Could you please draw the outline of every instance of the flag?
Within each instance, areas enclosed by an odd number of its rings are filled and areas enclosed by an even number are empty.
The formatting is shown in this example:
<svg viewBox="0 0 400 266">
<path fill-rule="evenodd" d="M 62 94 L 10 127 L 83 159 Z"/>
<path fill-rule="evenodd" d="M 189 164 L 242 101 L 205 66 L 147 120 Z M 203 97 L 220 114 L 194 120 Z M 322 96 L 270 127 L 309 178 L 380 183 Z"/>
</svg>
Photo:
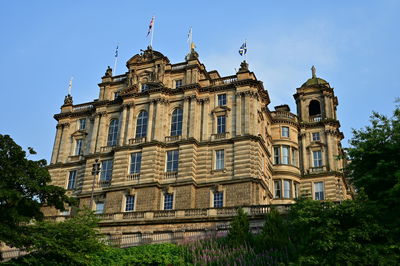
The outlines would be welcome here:
<svg viewBox="0 0 400 266">
<path fill-rule="evenodd" d="M 154 16 L 153 16 L 150 22 L 147 35 L 148 36 L 152 30 L 154 25 Z"/>
<path fill-rule="evenodd" d="M 192 26 L 189 30 L 188 34 L 188 38 L 187 41 L 190 42 L 191 42 L 192 38 Z"/>
<path fill-rule="evenodd" d="M 241 56 L 245 55 L 247 51 L 247 46 L 245 41 L 240 48 L 239 51 L 239 53 Z"/>
<path fill-rule="evenodd" d="M 115 51 L 115 58 L 119 57 L 118 56 L 118 44 Z"/>
</svg>

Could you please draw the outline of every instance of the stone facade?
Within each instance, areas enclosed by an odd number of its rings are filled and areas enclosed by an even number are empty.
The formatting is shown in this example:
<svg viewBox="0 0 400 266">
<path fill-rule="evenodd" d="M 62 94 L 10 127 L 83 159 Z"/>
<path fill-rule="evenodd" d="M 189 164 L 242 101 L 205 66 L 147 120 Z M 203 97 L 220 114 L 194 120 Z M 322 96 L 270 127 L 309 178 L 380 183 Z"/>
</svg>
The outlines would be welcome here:
<svg viewBox="0 0 400 266">
<path fill-rule="evenodd" d="M 150 48 L 132 57 L 127 63 L 127 73 L 114 77 L 109 67 L 99 85 L 100 91 L 98 99 L 88 103 L 74 105 L 70 94 L 66 97 L 60 113 L 54 116 L 58 123 L 51 163 L 48 167 L 54 184 L 68 189 L 68 194 L 79 199 L 80 207 L 90 206 L 104 217 L 102 230 L 111 234 L 118 232 L 137 232 L 181 229 L 190 227 L 194 224 L 208 226 L 227 221 L 222 210 L 235 208 L 239 206 L 259 206 L 294 203 L 294 198 L 302 195 L 316 199 L 340 201 L 351 197 L 343 172 L 344 160 L 338 159 L 343 152 L 340 142 L 343 137 L 336 115 L 337 100 L 331 87 L 325 80 L 313 76 L 299 88 L 294 96 L 297 107 L 297 115 L 292 113 L 287 105 L 276 106 L 274 112 L 269 109 L 270 100 L 268 93 L 244 60 L 235 76 L 221 77 L 217 71 L 207 71 L 193 48 L 183 63 L 171 64 L 168 58 Z M 93 173 L 93 166 L 97 160 L 102 168 L 99 173 Z M 53 210 L 45 208 L 46 216 L 62 215 Z"/>
</svg>

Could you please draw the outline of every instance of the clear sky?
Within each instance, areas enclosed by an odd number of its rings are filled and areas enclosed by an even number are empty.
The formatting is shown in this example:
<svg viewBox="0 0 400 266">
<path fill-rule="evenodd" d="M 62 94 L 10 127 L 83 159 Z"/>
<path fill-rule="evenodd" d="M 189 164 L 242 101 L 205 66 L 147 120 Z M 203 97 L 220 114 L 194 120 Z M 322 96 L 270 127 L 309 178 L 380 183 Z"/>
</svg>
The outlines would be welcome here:
<svg viewBox="0 0 400 266">
<path fill-rule="evenodd" d="M 263 83 L 271 98 L 270 110 L 276 105 L 288 104 L 295 113 L 294 93 L 296 89 L 311 76 L 310 66 L 315 65 L 317 69 L 317 76 L 324 78 L 334 87 L 339 100 L 338 115 L 346 138 L 342 144 L 348 147 L 348 140 L 351 136 L 351 128 L 360 128 L 367 125 L 372 110 L 390 115 L 395 105 L 395 98 L 400 96 L 398 81 L 400 74 L 400 1 L 265 1 L 109 1 L 43 1 L 11 1 L 1 0 L 0 5 L 0 71 L 1 75 L 0 134 L 9 134 L 22 148 L 33 147 L 38 153 L 35 159 L 45 158 L 49 161 L 54 140 L 56 122 L 52 115 L 58 113 L 66 95 L 70 76 L 74 77 L 72 93 L 75 104 L 91 101 L 98 97 L 98 84 L 108 65 L 113 66 L 115 46 L 119 43 L 119 58 L 117 73 L 122 75 L 126 70 L 125 63 L 130 57 L 147 47 L 146 33 L 151 16 L 156 16 L 153 47 L 168 57 L 172 63 L 182 62 L 187 51 L 187 31 L 193 26 L 193 37 L 201 60 L 209 70 L 217 69 L 221 75 L 232 75 L 243 59 L 237 52 L 243 41 L 247 39 L 248 49 L 247 59 L 250 68 Z"/>
</svg>

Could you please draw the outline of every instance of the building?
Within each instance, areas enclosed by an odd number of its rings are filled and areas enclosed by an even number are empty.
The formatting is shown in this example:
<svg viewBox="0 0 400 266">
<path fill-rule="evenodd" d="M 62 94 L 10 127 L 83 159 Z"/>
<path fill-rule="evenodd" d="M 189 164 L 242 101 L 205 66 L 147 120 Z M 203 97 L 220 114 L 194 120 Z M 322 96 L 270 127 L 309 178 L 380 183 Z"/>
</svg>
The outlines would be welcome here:
<svg viewBox="0 0 400 266">
<path fill-rule="evenodd" d="M 48 168 L 54 184 L 66 188 L 69 195 L 78 198 L 80 207 L 89 206 L 102 217 L 101 229 L 111 235 L 142 235 L 147 232 L 176 232 L 180 230 L 198 230 L 226 225 L 235 213 L 238 206 L 245 206 L 247 212 L 255 219 L 266 212 L 270 205 L 282 206 L 293 203 L 295 197 L 306 196 L 318 200 L 340 201 L 352 197 L 342 170 L 344 162 L 340 157 L 343 153 L 340 142 L 343 138 L 336 112 L 338 101 L 329 83 L 317 77 L 313 66 L 312 77 L 296 90 L 294 97 L 297 107 L 297 114 L 291 113 L 288 105 L 276 106 L 272 112 L 269 108 L 270 101 L 268 93 L 244 60 L 235 75 L 223 77 L 216 71 L 207 71 L 193 48 L 182 63 L 171 64 L 167 57 L 150 48 L 132 57 L 127 63 L 127 73 L 113 77 L 112 69 L 108 68 L 99 85 L 99 98 L 90 103 L 74 104 L 71 95 L 66 96 L 61 112 L 53 116 L 58 122 L 51 162 Z M 45 215 L 59 219 L 67 214 L 46 207 Z M 100 165 L 100 171 L 96 171 L 96 164 Z"/>
</svg>

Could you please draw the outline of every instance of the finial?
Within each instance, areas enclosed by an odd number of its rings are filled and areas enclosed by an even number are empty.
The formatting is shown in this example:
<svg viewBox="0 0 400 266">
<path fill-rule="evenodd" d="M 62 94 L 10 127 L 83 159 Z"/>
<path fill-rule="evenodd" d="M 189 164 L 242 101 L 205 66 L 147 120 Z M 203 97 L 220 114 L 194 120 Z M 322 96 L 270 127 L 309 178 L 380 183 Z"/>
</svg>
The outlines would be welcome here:
<svg viewBox="0 0 400 266">
<path fill-rule="evenodd" d="M 316 69 L 314 65 L 313 65 L 311 69 L 312 73 L 312 78 L 316 78 Z"/>
<path fill-rule="evenodd" d="M 71 95 L 72 85 L 73 77 L 71 77 L 69 82 L 68 91 L 68 95 Z"/>
</svg>

